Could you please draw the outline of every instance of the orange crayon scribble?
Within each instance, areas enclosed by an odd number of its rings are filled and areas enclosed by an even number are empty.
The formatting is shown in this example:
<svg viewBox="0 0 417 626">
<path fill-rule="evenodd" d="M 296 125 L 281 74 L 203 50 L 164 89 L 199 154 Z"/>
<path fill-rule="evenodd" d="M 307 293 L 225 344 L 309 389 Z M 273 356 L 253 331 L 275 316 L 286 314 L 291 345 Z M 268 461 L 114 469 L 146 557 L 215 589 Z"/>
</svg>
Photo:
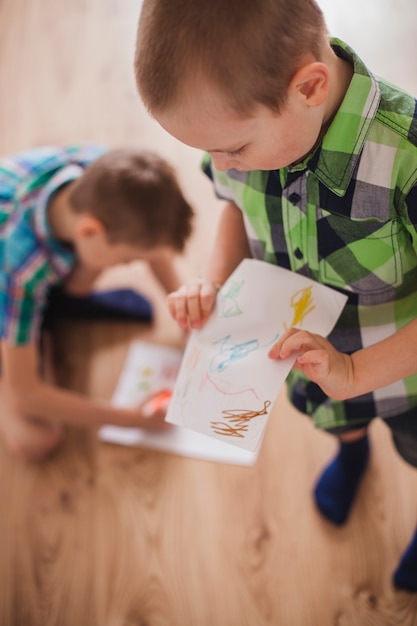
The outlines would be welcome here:
<svg viewBox="0 0 417 626">
<path fill-rule="evenodd" d="M 227 421 L 211 421 L 210 425 L 215 434 L 243 438 L 248 431 L 249 423 L 256 417 L 267 414 L 267 409 L 271 404 L 270 400 L 266 400 L 262 409 L 258 411 L 237 409 L 229 410 L 223 410 L 222 413 Z"/>
</svg>

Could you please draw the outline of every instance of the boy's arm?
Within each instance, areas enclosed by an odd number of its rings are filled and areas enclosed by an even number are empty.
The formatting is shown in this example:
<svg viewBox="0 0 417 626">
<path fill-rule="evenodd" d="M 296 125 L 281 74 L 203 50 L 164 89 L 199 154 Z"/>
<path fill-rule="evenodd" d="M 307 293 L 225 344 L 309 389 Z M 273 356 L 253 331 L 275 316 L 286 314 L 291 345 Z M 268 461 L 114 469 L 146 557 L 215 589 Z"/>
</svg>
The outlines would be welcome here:
<svg viewBox="0 0 417 626">
<path fill-rule="evenodd" d="M 71 272 L 64 283 L 64 291 L 74 296 L 85 296 L 90 294 L 95 281 L 101 273 L 101 270 L 93 270 L 85 267 L 77 262 L 74 266 Z"/>
<path fill-rule="evenodd" d="M 181 281 L 179 273 L 175 265 L 172 254 L 162 254 L 148 261 L 148 264 L 154 276 L 164 289 L 166 293 L 169 293 L 176 290 L 180 287 L 182 281 Z"/>
<path fill-rule="evenodd" d="M 141 407 L 129 409 L 113 407 L 110 403 L 83 396 L 73 392 L 56 387 L 42 380 L 39 371 L 39 358 L 36 346 L 32 344 L 21 346 L 14 346 L 1 341 L 2 376 L 9 400 L 16 411 L 24 417 L 42 419 L 49 422 L 78 426 L 100 426 L 106 424 L 152 428 L 164 427 L 163 416 L 158 414 L 150 418 L 142 412 Z"/>
<path fill-rule="evenodd" d="M 205 280 L 216 285 L 222 286 L 230 275 L 244 258 L 250 258 L 252 255 L 250 249 L 244 224 L 243 213 L 235 204 L 229 202 L 225 206 L 221 215 L 218 227 L 215 241 L 209 261 L 206 273 Z"/>
<path fill-rule="evenodd" d="M 350 356 L 337 351 L 327 340 L 318 335 L 296 329 L 289 329 L 270 350 L 269 357 L 275 359 L 283 359 L 298 355 L 294 368 L 302 370 L 312 381 L 317 383 L 329 397 L 339 400 L 343 400 L 361 395 L 393 383 L 417 372 L 417 318 L 389 337 L 366 348 L 357 351 Z"/>
<path fill-rule="evenodd" d="M 194 279 L 173 293 L 168 296 L 168 305 L 172 316 L 182 328 L 199 328 L 206 322 L 212 311 L 218 291 L 233 271 L 245 257 L 250 257 L 251 253 L 245 229 L 242 211 L 232 203 L 228 203 L 224 208 L 218 226 L 215 242 L 204 279 Z"/>
</svg>

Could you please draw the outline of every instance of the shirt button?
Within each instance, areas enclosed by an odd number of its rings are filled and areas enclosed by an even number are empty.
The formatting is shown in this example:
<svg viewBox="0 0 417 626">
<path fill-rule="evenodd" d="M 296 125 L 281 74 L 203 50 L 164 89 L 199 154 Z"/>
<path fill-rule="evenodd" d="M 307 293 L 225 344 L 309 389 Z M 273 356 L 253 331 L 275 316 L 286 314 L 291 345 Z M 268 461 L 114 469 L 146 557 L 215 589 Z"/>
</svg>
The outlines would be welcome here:
<svg viewBox="0 0 417 626">
<path fill-rule="evenodd" d="M 297 247 L 294 251 L 294 255 L 297 259 L 301 260 L 303 258 L 303 254 L 300 248 Z"/>
<path fill-rule="evenodd" d="M 292 204 L 296 204 L 300 201 L 301 197 L 299 194 L 294 192 L 289 195 L 289 200 Z"/>
</svg>

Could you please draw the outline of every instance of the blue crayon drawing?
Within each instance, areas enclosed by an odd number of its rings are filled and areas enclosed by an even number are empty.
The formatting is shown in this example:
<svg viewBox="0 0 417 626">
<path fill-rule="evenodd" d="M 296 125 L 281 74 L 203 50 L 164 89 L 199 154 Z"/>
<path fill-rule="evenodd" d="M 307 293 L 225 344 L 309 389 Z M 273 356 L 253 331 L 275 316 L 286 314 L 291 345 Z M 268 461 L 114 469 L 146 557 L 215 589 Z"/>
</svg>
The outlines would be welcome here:
<svg viewBox="0 0 417 626">
<path fill-rule="evenodd" d="M 275 342 L 279 338 L 279 333 L 269 342 L 261 346 L 258 339 L 254 339 L 235 344 L 229 341 L 231 336 L 230 334 L 212 343 L 215 345 L 218 344 L 220 345 L 218 353 L 210 360 L 209 371 L 223 372 L 227 367 L 244 358 L 257 349 L 268 346 Z"/>
</svg>

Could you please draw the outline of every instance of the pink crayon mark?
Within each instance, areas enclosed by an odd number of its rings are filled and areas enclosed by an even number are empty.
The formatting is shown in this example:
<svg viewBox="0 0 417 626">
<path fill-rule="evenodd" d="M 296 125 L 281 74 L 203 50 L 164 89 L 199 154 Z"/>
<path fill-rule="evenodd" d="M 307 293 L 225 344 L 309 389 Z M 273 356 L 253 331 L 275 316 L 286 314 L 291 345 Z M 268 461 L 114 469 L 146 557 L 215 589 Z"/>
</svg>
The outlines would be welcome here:
<svg viewBox="0 0 417 626">
<path fill-rule="evenodd" d="M 238 391 L 229 392 L 221 389 L 210 376 L 208 372 L 205 372 L 202 376 L 202 378 L 199 389 L 199 393 L 203 390 L 207 383 L 211 383 L 218 392 L 227 395 L 239 395 L 250 392 L 259 400 L 259 396 L 254 388 L 249 388 Z"/>
<path fill-rule="evenodd" d="M 194 346 L 188 358 L 186 363 L 186 367 L 189 369 L 195 369 L 198 363 L 200 356 L 201 352 L 198 348 Z"/>
<path fill-rule="evenodd" d="M 164 378 L 168 380 L 175 380 L 177 376 L 179 367 L 175 364 L 176 365 L 170 365 L 166 364 L 162 366 L 161 375 Z"/>
</svg>

